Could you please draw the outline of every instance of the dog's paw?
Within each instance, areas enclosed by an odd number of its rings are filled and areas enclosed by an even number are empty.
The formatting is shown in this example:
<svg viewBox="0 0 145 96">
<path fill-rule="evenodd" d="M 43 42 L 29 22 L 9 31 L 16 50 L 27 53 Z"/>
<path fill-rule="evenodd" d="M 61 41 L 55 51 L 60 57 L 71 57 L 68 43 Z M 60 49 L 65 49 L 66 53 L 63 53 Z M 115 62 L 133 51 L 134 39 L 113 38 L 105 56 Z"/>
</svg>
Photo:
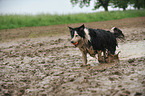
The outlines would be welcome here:
<svg viewBox="0 0 145 96">
<path fill-rule="evenodd" d="M 88 64 L 84 64 L 80 65 L 80 67 L 90 67 L 92 65 Z"/>
</svg>

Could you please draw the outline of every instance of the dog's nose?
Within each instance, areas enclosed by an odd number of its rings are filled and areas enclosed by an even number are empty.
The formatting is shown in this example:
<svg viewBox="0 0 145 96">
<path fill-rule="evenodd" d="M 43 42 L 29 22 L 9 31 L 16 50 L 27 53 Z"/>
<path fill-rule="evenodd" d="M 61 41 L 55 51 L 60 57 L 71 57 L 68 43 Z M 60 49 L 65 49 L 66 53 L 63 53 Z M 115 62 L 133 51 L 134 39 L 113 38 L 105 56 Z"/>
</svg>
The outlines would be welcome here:
<svg viewBox="0 0 145 96">
<path fill-rule="evenodd" d="M 74 41 L 71 41 L 71 43 L 74 43 Z"/>
</svg>

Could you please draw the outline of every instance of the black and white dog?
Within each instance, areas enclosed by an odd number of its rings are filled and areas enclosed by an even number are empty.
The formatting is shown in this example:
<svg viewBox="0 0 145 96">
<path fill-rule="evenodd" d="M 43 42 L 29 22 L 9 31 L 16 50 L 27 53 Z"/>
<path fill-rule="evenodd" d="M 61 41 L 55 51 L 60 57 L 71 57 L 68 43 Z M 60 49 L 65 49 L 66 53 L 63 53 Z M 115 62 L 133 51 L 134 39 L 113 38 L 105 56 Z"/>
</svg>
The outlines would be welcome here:
<svg viewBox="0 0 145 96">
<path fill-rule="evenodd" d="M 72 40 L 71 38 L 71 43 L 73 44 L 81 50 L 82 54 L 83 64 L 86 65 L 87 63 L 87 53 L 91 54 L 90 55 L 90 56 L 95 57 L 96 54 L 98 54 L 98 61 L 101 62 L 105 62 L 102 59 L 101 53 L 103 52 L 104 54 L 104 59 L 106 55 L 105 54 L 107 49 L 112 55 L 114 55 L 116 50 L 116 46 L 118 46 L 117 42 L 116 37 L 113 32 L 112 34 L 110 31 L 106 31 L 101 29 L 98 29 L 86 28 L 83 23 L 83 25 L 82 26 L 74 28 L 69 27 L 70 32 L 71 36 Z"/>
</svg>

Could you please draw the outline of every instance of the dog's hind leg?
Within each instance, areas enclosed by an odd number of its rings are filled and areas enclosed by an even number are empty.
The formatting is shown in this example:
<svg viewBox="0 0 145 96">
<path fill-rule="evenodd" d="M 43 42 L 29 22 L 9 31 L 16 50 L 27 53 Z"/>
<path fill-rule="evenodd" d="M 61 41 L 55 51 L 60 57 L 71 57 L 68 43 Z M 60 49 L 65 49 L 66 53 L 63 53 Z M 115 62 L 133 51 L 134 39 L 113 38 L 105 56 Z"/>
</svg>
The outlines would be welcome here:
<svg viewBox="0 0 145 96">
<path fill-rule="evenodd" d="M 103 51 L 103 56 L 104 62 L 106 62 L 107 54 L 108 53 L 106 49 Z"/>
<path fill-rule="evenodd" d="M 118 53 L 114 55 L 109 52 L 108 53 L 107 63 L 118 62 L 119 62 L 119 54 L 121 51 L 118 52 Z"/>
<path fill-rule="evenodd" d="M 99 63 L 104 63 L 103 57 L 101 56 L 102 52 L 101 50 L 97 50 L 98 54 L 98 59 Z"/>
</svg>

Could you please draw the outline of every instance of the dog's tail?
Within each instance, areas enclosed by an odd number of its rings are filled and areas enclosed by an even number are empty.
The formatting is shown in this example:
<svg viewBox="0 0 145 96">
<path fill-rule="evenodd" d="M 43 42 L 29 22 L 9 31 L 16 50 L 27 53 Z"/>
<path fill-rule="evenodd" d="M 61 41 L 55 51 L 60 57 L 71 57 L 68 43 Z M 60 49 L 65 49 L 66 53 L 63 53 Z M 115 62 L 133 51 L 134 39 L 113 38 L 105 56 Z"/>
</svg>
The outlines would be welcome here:
<svg viewBox="0 0 145 96">
<path fill-rule="evenodd" d="M 111 30 L 111 31 L 114 35 L 116 38 L 125 39 L 125 37 L 121 30 L 119 28 L 115 27 L 114 26 Z"/>
</svg>

